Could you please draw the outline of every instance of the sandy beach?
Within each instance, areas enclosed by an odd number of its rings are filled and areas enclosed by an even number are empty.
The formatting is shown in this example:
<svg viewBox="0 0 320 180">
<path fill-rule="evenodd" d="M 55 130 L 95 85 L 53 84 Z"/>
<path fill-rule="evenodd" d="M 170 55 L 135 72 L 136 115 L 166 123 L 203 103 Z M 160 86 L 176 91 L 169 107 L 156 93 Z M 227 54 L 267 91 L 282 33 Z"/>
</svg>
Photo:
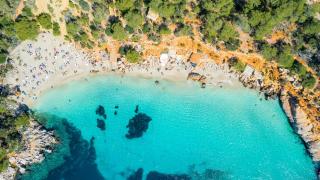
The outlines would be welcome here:
<svg viewBox="0 0 320 180">
<path fill-rule="evenodd" d="M 187 57 L 177 54 L 173 48 L 163 53 L 166 58 L 164 62 L 162 57 L 156 57 L 152 56 L 138 64 L 130 64 L 126 63 L 125 59 L 112 59 L 110 55 L 105 52 L 95 52 L 90 54 L 84 51 L 72 44 L 54 36 L 48 33 L 43 33 L 34 41 L 27 41 L 23 42 L 12 51 L 10 55 L 13 68 L 6 77 L 4 83 L 14 86 L 19 86 L 21 91 L 21 95 L 16 97 L 18 101 L 31 106 L 35 103 L 40 94 L 49 89 L 71 81 L 87 77 L 91 75 L 100 74 L 116 73 L 134 76 L 140 76 L 146 78 L 152 78 L 160 80 L 165 79 L 175 81 L 182 81 L 186 80 L 190 72 L 196 72 L 202 75 L 206 76 L 206 84 L 219 87 L 224 86 L 233 87 L 237 87 L 242 84 L 238 80 L 238 76 L 229 72 L 228 64 L 221 65 L 215 64 L 213 60 L 203 59 L 203 63 L 199 65 L 195 65 L 187 61 Z"/>
</svg>

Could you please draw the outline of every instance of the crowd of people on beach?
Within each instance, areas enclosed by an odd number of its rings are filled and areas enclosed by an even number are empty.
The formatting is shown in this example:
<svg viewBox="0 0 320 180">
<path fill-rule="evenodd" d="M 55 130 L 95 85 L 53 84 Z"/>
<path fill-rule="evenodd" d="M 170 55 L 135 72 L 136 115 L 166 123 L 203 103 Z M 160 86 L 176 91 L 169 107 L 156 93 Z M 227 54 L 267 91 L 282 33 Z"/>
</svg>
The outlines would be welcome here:
<svg viewBox="0 0 320 180">
<path fill-rule="evenodd" d="M 176 54 L 175 50 L 170 50 L 161 54 L 161 57 L 150 57 L 140 63 L 134 64 L 126 63 L 125 58 L 110 59 L 106 52 L 99 52 L 99 60 L 93 55 L 83 51 L 64 41 L 56 38 L 49 34 L 43 34 L 35 41 L 27 41 L 22 43 L 11 53 L 12 63 L 14 70 L 10 72 L 6 79 L 8 84 L 21 86 L 22 94 L 19 100 L 24 103 L 26 99 L 35 101 L 41 91 L 60 83 L 67 79 L 76 75 L 88 74 L 94 72 L 110 72 L 129 73 L 141 75 L 150 76 L 157 78 L 171 78 L 172 79 L 180 77 L 186 79 L 187 75 L 192 71 L 197 71 L 206 76 L 209 84 L 221 86 L 223 84 L 232 85 L 238 77 L 234 74 L 230 74 L 228 66 L 215 64 L 212 60 L 204 59 L 204 63 L 196 64 L 188 61 L 186 56 Z"/>
</svg>

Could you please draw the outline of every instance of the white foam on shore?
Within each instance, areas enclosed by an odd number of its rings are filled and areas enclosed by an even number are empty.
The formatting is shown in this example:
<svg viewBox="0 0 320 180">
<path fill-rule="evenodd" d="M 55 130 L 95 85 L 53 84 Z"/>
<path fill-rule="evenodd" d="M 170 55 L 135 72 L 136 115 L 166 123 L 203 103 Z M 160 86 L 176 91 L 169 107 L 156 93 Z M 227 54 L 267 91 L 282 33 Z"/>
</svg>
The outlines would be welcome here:
<svg viewBox="0 0 320 180">
<path fill-rule="evenodd" d="M 241 84 L 237 79 L 237 75 L 230 74 L 227 65 L 216 65 L 213 60 L 203 66 L 194 68 L 190 63 L 186 62 L 186 58 L 182 55 L 177 55 L 173 49 L 169 54 L 169 60 L 165 66 L 161 65 L 159 57 L 151 57 L 139 64 L 129 64 L 109 58 L 108 54 L 103 52 L 99 53 L 102 60 L 97 61 L 89 54 L 76 47 L 72 44 L 52 35 L 48 33 L 44 33 L 39 35 L 36 41 L 24 41 L 13 50 L 10 55 L 14 69 L 8 73 L 4 82 L 12 86 L 19 85 L 22 93 L 16 100 L 31 106 L 35 103 L 40 94 L 49 89 L 79 78 L 83 78 L 95 74 L 106 74 L 114 72 L 125 73 L 129 75 L 146 77 L 151 78 L 166 79 L 174 81 L 186 80 L 188 73 L 192 71 L 197 71 L 207 77 L 207 83 L 218 87 L 223 86 L 237 87 Z"/>
</svg>

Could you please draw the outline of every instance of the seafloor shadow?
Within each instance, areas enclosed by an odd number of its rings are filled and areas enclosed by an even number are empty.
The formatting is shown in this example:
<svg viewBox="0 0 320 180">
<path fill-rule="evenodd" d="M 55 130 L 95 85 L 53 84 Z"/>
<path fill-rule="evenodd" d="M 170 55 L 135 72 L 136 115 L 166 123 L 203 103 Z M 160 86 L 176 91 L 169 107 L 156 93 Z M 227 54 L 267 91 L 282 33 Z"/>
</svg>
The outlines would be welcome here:
<svg viewBox="0 0 320 180">
<path fill-rule="evenodd" d="M 151 171 L 145 174 L 146 176 L 145 180 L 193 180 L 191 179 L 198 180 L 227 180 L 231 177 L 227 173 L 219 170 L 211 169 L 207 169 L 199 171 L 195 170 L 195 166 L 191 166 L 188 173 L 182 174 L 169 174 L 156 171 Z M 130 180 L 143 180 L 143 175 L 144 173 L 142 168 L 140 168 L 136 171 L 134 171 L 125 179 Z"/>
<path fill-rule="evenodd" d="M 53 153 L 47 155 L 45 160 L 42 163 L 33 165 L 28 168 L 28 173 L 21 175 L 19 175 L 17 179 L 28 180 L 40 180 L 44 179 L 51 180 L 100 180 L 105 179 L 99 171 L 95 162 L 96 158 L 96 152 L 94 146 L 94 138 L 93 136 L 89 142 L 82 137 L 80 130 L 75 127 L 65 119 L 59 118 L 59 117 L 46 114 L 37 115 L 37 119 L 49 129 L 54 129 L 58 137 L 60 142 L 56 147 Z M 145 172 L 145 180 L 181 180 L 198 179 L 202 180 L 217 179 L 228 179 L 228 175 L 222 171 L 211 169 L 206 169 L 203 173 L 196 170 L 195 166 L 191 166 L 189 170 L 186 174 L 168 174 L 155 171 Z M 123 179 L 136 180 L 142 180 L 144 172 L 142 168 L 140 168 L 136 171 L 130 172 L 123 176 Z"/>
<path fill-rule="evenodd" d="M 39 119 L 45 124 L 47 128 L 55 129 L 59 138 L 60 143 L 52 154 L 47 155 L 46 159 L 42 163 L 34 165 L 29 168 L 29 173 L 20 176 L 17 178 L 23 180 L 27 179 L 37 180 L 39 179 L 58 180 L 62 179 L 67 180 L 86 180 L 91 179 L 96 180 L 100 180 L 104 179 L 99 171 L 95 162 L 96 158 L 96 154 L 94 146 L 94 138 L 91 138 L 90 143 L 82 137 L 80 130 L 79 130 L 66 120 L 53 116 L 43 115 L 43 113 Z"/>
</svg>

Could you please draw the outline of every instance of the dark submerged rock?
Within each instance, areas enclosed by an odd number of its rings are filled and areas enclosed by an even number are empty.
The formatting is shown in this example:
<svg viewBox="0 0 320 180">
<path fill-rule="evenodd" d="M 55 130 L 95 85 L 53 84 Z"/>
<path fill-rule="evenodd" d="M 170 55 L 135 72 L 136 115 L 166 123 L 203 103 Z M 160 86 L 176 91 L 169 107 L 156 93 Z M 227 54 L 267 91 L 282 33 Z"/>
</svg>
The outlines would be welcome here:
<svg viewBox="0 0 320 180">
<path fill-rule="evenodd" d="M 128 180 L 142 180 L 143 174 L 143 170 L 144 169 L 140 168 L 139 169 L 131 174 L 127 179 Z"/>
<path fill-rule="evenodd" d="M 106 127 L 104 120 L 100 119 L 97 119 L 97 127 L 103 131 L 107 128 Z"/>
<path fill-rule="evenodd" d="M 206 83 L 201 83 L 201 88 L 205 88 L 206 87 Z"/>
<path fill-rule="evenodd" d="M 119 109 L 119 106 L 117 105 L 116 104 L 115 109 Z"/>
<path fill-rule="evenodd" d="M 202 176 L 202 178 L 207 179 L 227 179 L 227 174 L 226 176 L 225 172 L 218 170 L 210 169 L 206 169 Z"/>
<path fill-rule="evenodd" d="M 142 136 L 144 132 L 148 129 L 148 126 L 149 122 L 153 119 L 147 115 L 143 113 L 137 113 L 131 120 L 130 118 L 128 125 L 125 127 L 129 128 L 127 135 L 126 133 L 126 138 L 130 139 L 134 138 L 138 138 Z"/>
<path fill-rule="evenodd" d="M 136 105 L 135 110 L 134 112 L 137 113 L 139 112 L 139 105 Z"/>
<path fill-rule="evenodd" d="M 101 105 L 99 105 L 96 110 L 96 114 L 103 117 L 105 120 L 106 118 L 106 116 L 104 107 Z"/>
<path fill-rule="evenodd" d="M 155 171 L 150 171 L 147 176 L 146 179 L 147 180 L 191 180 L 191 177 L 189 175 L 185 174 L 166 174 Z"/>
<path fill-rule="evenodd" d="M 114 115 L 117 115 L 119 113 L 116 111 L 114 111 Z"/>
</svg>

